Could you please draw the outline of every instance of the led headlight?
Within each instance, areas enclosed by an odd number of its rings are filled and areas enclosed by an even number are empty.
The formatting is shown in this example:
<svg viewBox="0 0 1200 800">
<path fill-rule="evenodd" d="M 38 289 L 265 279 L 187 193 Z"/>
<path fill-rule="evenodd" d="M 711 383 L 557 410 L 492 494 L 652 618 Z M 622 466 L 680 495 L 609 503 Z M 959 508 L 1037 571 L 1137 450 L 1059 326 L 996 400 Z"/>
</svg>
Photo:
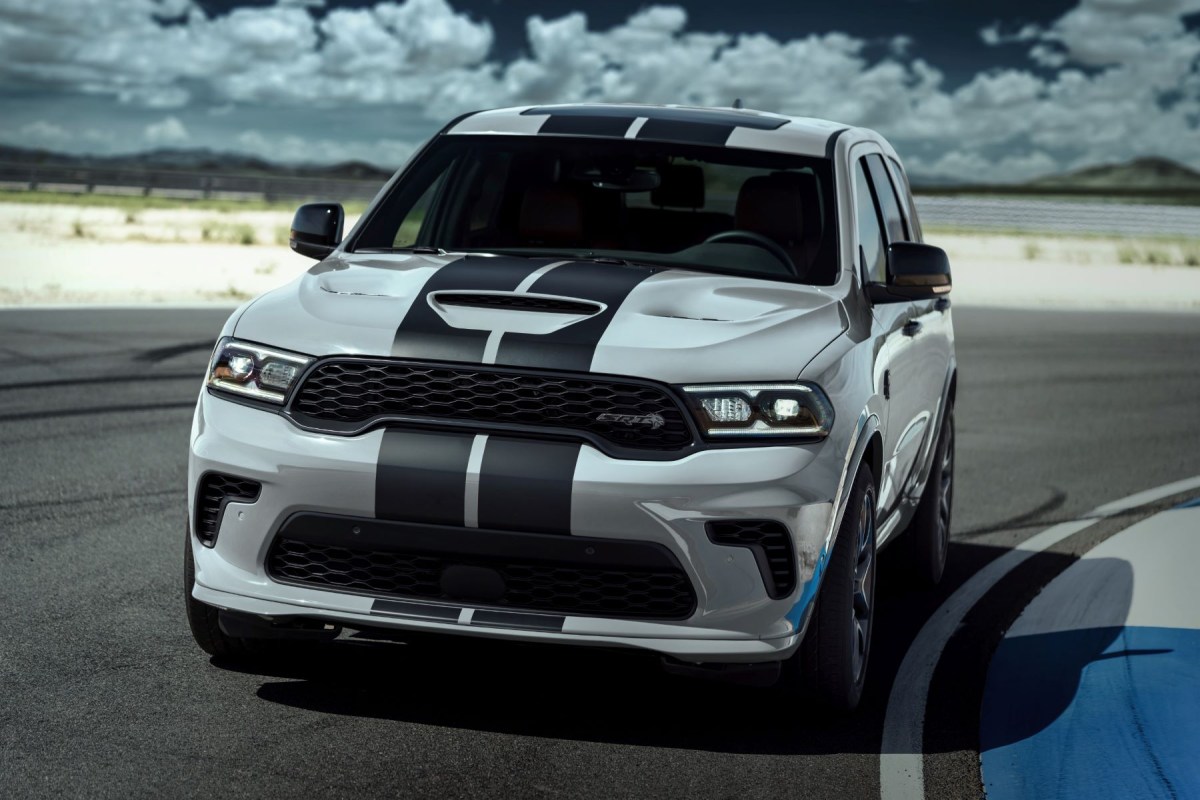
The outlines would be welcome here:
<svg viewBox="0 0 1200 800">
<path fill-rule="evenodd" d="M 709 437 L 789 437 L 821 439 L 829 434 L 834 418 L 833 408 L 823 391 L 817 385 L 804 383 L 756 384 L 682 387 L 693 415 L 703 434 Z"/>
<path fill-rule="evenodd" d="M 259 400 L 282 404 L 291 386 L 313 359 L 308 357 L 276 350 L 238 341 L 227 337 L 219 341 L 214 351 L 207 378 L 207 387 Z"/>
</svg>

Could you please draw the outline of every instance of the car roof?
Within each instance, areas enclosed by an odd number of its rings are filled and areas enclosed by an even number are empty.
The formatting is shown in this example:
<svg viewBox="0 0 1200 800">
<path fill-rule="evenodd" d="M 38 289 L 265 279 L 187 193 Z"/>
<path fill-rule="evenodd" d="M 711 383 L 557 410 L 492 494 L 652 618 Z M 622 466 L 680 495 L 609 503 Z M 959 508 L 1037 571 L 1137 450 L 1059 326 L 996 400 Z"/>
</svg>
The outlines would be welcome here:
<svg viewBox="0 0 1200 800">
<path fill-rule="evenodd" d="M 880 136 L 872 131 L 822 119 L 790 116 L 746 109 L 630 104 L 564 104 L 514 107 L 478 112 L 459 118 L 442 133 L 452 135 L 468 134 L 545 135 L 638 139 L 724 146 L 823 157 L 831 156 L 834 145 L 843 133 L 852 133 L 847 139 L 877 141 L 890 153 L 892 149 Z"/>
</svg>

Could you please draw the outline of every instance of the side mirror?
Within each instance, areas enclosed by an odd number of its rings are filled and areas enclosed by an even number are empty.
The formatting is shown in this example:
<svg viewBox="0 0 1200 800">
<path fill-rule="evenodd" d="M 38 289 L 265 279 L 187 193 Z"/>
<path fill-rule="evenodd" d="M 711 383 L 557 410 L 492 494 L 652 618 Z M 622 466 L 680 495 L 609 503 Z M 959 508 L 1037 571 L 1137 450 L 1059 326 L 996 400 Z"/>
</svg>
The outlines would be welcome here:
<svg viewBox="0 0 1200 800">
<path fill-rule="evenodd" d="M 868 295 L 873 303 L 887 303 L 934 299 L 947 295 L 952 289 L 951 271 L 947 254 L 941 248 L 913 242 L 896 242 L 888 246 L 888 280 L 887 284 L 873 283 L 867 285 Z"/>
<path fill-rule="evenodd" d="M 313 203 L 300 206 L 295 213 L 290 232 L 289 243 L 292 250 L 302 255 L 317 259 L 323 259 L 331 253 L 341 241 L 344 221 L 344 211 L 342 205 L 335 203 Z"/>
</svg>

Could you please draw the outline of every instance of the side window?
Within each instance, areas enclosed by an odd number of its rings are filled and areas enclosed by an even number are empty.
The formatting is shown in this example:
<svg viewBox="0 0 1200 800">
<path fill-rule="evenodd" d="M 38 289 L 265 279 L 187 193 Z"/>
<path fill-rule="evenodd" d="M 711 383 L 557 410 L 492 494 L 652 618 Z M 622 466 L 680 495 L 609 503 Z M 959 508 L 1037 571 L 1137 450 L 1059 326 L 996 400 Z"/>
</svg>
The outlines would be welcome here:
<svg viewBox="0 0 1200 800">
<path fill-rule="evenodd" d="M 908 222 L 910 237 L 913 241 L 923 241 L 923 236 L 911 188 L 903 169 L 895 159 L 889 158 L 888 165 L 891 169 L 894 184 L 898 190 Z"/>
<path fill-rule="evenodd" d="M 864 159 L 859 159 L 855 166 L 855 188 L 857 231 L 860 250 L 863 261 L 864 281 L 886 283 L 886 258 L 880 221 L 871 187 L 865 171 Z"/>
<path fill-rule="evenodd" d="M 411 247 L 417 244 L 420 233 L 428 212 L 447 172 L 443 172 L 429 185 L 417 200 L 410 208 L 397 228 L 392 247 Z"/>
<path fill-rule="evenodd" d="M 882 156 L 873 154 L 865 157 L 870 173 L 871 180 L 876 192 L 876 196 L 883 219 L 888 242 L 903 241 L 909 240 L 907 226 Z"/>
</svg>

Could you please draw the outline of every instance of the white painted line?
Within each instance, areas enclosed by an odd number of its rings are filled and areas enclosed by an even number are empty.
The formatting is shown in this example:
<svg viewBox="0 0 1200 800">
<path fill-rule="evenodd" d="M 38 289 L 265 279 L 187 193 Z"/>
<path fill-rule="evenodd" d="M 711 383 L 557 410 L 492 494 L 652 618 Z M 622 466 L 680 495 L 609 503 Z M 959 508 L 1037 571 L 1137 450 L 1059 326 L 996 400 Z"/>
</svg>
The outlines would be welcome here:
<svg viewBox="0 0 1200 800">
<path fill-rule="evenodd" d="M 564 260 L 545 265 L 534 271 L 518 284 L 514 291 L 516 293 L 526 293 L 538 279 L 550 271 L 558 267 L 571 262 L 570 260 Z"/>
<path fill-rule="evenodd" d="M 928 620 L 910 646 L 895 677 L 885 713 L 880 762 L 881 799 L 924 800 L 923 745 L 924 719 L 932 675 L 943 650 L 972 607 L 1006 575 L 1026 560 L 1065 539 L 1111 516 L 1189 490 L 1200 488 L 1200 475 L 1188 479 L 1147 490 L 1101 506 L 1082 518 L 1056 525 L 1026 540 L 976 573 L 944 602 Z"/>
<path fill-rule="evenodd" d="M 504 330 L 494 330 L 489 333 L 482 356 L 481 363 L 494 365 L 502 338 L 505 332 Z M 513 292 L 522 294 L 526 293 L 538 279 L 550 271 L 560 266 L 571 262 L 567 260 L 555 262 L 543 266 L 533 272 L 520 282 Z"/>
<path fill-rule="evenodd" d="M 629 139 L 635 139 L 638 133 L 649 118 L 645 117 L 636 117 L 624 135 L 624 138 Z"/>
<path fill-rule="evenodd" d="M 491 330 L 485 343 L 485 347 L 481 359 L 481 363 L 486 364 L 494 364 L 498 353 L 498 349 L 504 333 L 504 330 Z"/>
<path fill-rule="evenodd" d="M 473 440 L 469 456 L 465 479 L 464 502 L 464 527 L 478 528 L 479 496 L 479 486 L 482 461 L 488 437 L 487 435 L 476 435 Z"/>
<path fill-rule="evenodd" d="M 471 608 L 463 608 L 460 612 L 460 614 L 457 620 L 457 624 L 462 625 L 469 625 L 472 623 L 473 615 L 475 609 Z"/>
</svg>

